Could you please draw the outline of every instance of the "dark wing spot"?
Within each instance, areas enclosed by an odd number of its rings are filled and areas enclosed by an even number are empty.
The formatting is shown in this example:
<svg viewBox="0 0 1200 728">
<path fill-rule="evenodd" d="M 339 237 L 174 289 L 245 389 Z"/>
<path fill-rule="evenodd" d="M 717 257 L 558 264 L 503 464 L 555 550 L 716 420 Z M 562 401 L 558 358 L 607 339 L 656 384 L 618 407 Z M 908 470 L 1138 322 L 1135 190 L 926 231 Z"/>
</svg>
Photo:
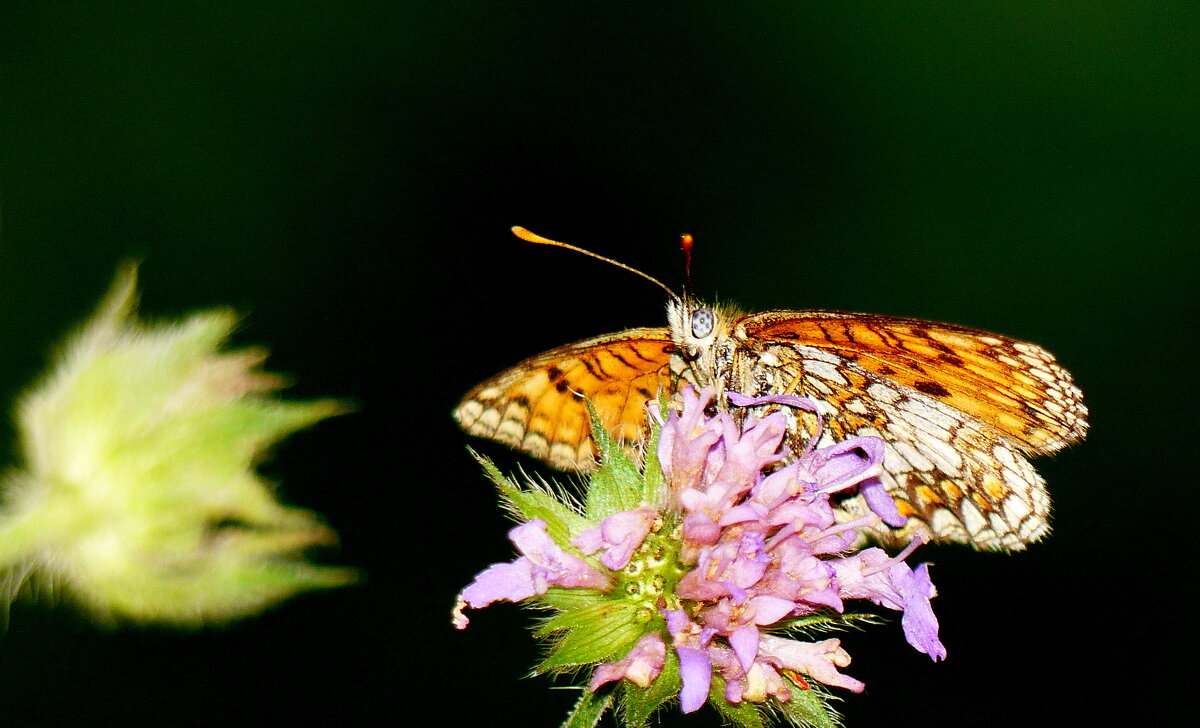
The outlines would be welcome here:
<svg viewBox="0 0 1200 728">
<path fill-rule="evenodd" d="M 599 380 L 607 380 L 611 378 L 605 370 L 598 363 L 589 358 L 585 357 L 580 359 L 581 362 L 590 374 L 595 378 Z"/>
<path fill-rule="evenodd" d="M 955 355 L 947 352 L 939 354 L 938 359 L 942 362 L 955 367 L 961 368 L 965 366 L 965 364 L 962 359 Z"/>
<path fill-rule="evenodd" d="M 618 352 L 614 350 L 609 352 L 611 356 L 618 360 L 622 364 L 628 368 L 633 369 L 633 365 Z"/>
<path fill-rule="evenodd" d="M 932 381 L 918 380 L 911 385 L 917 390 L 925 394 L 936 397 L 948 397 L 951 393 L 942 385 Z"/>
<path fill-rule="evenodd" d="M 653 360 L 648 358 L 641 353 L 636 346 L 632 346 L 628 348 L 637 358 L 649 363 L 657 363 Z M 664 352 L 665 354 L 665 347 Z"/>
<path fill-rule="evenodd" d="M 550 365 L 545 372 L 549 381 L 554 387 L 557 392 L 562 393 L 566 391 L 569 387 L 566 381 L 564 372 L 557 365 Z"/>
<path fill-rule="evenodd" d="M 878 373 L 884 376 L 890 376 L 895 374 L 896 370 L 891 367 L 887 365 L 883 365 L 878 368 Z"/>
<path fill-rule="evenodd" d="M 797 333 L 789 331 L 781 331 L 773 335 L 779 338 L 788 339 L 797 339 L 800 337 Z"/>
</svg>

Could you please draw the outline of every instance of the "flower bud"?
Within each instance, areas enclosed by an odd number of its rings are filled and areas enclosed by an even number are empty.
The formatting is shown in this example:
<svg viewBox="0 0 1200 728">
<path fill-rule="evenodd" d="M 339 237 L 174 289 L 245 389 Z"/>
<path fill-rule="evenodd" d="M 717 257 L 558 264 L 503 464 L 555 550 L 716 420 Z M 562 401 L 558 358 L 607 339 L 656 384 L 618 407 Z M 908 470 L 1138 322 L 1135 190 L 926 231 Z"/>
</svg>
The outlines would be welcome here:
<svg viewBox="0 0 1200 728">
<path fill-rule="evenodd" d="M 348 409 L 337 401 L 286 402 L 272 396 L 283 380 L 256 369 L 266 355 L 259 350 L 219 351 L 237 322 L 231 310 L 204 311 L 173 322 L 144 324 L 134 317 L 136 270 L 131 264 L 122 270 L 98 312 L 68 341 L 54 369 L 22 399 L 17 416 L 24 464 L 6 479 L 0 521 L 0 566 L 51 581 L 98 616 L 174 624 L 195 624 L 241 618 L 304 590 L 340 586 L 355 580 L 354 571 L 311 564 L 300 556 L 304 548 L 336 542 L 336 536 L 311 512 L 277 503 L 271 485 L 254 472 L 266 449 L 292 432 Z"/>
</svg>

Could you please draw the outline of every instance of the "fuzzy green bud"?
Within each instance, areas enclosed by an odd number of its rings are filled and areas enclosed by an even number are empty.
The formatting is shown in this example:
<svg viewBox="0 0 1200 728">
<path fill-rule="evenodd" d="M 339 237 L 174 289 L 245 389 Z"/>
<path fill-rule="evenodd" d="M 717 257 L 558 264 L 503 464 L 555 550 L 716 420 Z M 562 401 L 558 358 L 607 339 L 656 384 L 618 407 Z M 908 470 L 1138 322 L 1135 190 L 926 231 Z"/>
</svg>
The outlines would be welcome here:
<svg viewBox="0 0 1200 728">
<path fill-rule="evenodd" d="M 304 590 L 344 585 L 356 578 L 352 570 L 313 565 L 300 556 L 304 548 L 335 542 L 336 536 L 311 512 L 281 505 L 255 468 L 267 448 L 294 431 L 346 410 L 343 404 L 330 400 L 287 402 L 271 396 L 283 383 L 279 377 L 257 370 L 266 353 L 256 350 L 220 351 L 238 320 L 231 310 L 204 311 L 173 322 L 144 325 L 134 317 L 136 268 L 124 267 L 97 313 L 68 341 L 55 368 L 22 399 L 17 415 L 24 463 L 5 479 L 0 527 L 0 568 L 49 580 L 98 616 L 172 624 L 219 622 L 248 615 Z"/>
</svg>

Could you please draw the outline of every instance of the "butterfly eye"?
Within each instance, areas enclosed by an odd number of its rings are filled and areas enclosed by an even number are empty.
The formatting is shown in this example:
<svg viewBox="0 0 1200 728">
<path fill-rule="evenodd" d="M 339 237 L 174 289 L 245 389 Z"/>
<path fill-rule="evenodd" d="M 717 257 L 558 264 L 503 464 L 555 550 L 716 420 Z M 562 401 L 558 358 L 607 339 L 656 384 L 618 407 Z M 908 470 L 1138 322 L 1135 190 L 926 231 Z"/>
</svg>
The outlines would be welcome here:
<svg viewBox="0 0 1200 728">
<path fill-rule="evenodd" d="M 692 335 L 696 338 L 706 338 L 712 331 L 715 324 L 715 316 L 711 309 L 705 308 L 700 308 L 693 312 L 691 321 Z"/>
</svg>

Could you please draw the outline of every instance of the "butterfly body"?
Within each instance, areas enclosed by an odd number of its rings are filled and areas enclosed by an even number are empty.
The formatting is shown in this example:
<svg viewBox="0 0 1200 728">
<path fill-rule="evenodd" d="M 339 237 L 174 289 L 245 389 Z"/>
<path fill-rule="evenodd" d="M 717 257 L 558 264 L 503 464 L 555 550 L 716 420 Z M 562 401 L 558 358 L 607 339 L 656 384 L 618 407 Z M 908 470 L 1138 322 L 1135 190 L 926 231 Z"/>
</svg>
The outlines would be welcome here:
<svg viewBox="0 0 1200 728">
<path fill-rule="evenodd" d="M 529 359 L 475 387 L 461 402 L 454 415 L 467 432 L 501 441 L 561 469 L 589 470 L 595 464 L 585 400 L 591 401 L 612 436 L 636 448 L 646 436 L 645 405 L 663 392 L 673 394 L 686 384 L 717 389 L 719 403 L 729 391 L 747 395 L 792 394 L 816 400 L 821 413 L 821 446 L 854 436 L 877 436 L 886 442 L 883 481 L 908 523 L 901 529 L 878 528 L 868 535 L 886 544 L 904 543 L 914 529 L 925 529 L 937 540 L 962 542 L 986 549 L 1019 549 L 1047 533 L 1050 501 L 1044 482 L 1026 458 L 1049 453 L 1085 437 L 1087 409 L 1069 373 L 1042 347 L 974 329 L 913 319 L 819 310 L 779 310 L 745 315 L 731 308 L 709 307 L 684 297 L 668 303 L 668 327 L 633 329 L 565 345 Z M 814 414 L 789 410 L 792 448 L 802 450 L 819 426 Z M 851 518 L 868 512 L 859 495 L 839 502 L 842 517 Z"/>
</svg>

